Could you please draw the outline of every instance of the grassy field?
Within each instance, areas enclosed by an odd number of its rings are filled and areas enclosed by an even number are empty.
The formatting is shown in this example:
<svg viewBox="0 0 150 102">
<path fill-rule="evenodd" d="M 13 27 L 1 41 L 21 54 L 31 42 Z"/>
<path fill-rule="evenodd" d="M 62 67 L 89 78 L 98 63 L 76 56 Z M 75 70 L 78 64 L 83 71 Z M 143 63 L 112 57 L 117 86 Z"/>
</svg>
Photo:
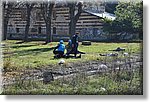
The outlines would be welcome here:
<svg viewBox="0 0 150 102">
<path fill-rule="evenodd" d="M 12 40 L 8 40 L 8 41 L 2 43 L 5 43 L 5 46 L 1 49 L 3 49 L 4 61 L 4 68 L 16 69 L 33 68 L 38 68 L 45 67 L 49 65 L 54 65 L 58 63 L 59 59 L 54 59 L 53 56 L 54 56 L 52 52 L 53 50 L 52 48 L 56 46 L 58 42 L 53 42 L 45 45 L 44 42 L 33 42 L 23 43 L 19 43 L 19 41 Z M 82 51 L 86 53 L 87 54 L 83 55 L 81 59 L 77 59 L 73 58 L 65 59 L 66 63 L 73 62 L 83 62 L 93 60 L 99 60 L 102 58 L 98 55 L 101 53 L 108 53 L 112 52 L 107 50 L 117 49 L 115 48 L 120 47 L 127 49 L 125 50 L 128 52 L 140 53 L 141 49 L 141 44 L 139 43 L 97 43 L 93 42 L 91 46 L 85 46 L 80 43 L 79 47 L 79 51 Z"/>
<path fill-rule="evenodd" d="M 5 86 L 4 89 L 3 94 L 10 95 L 19 95 L 36 95 L 40 94 L 45 95 L 67 95 L 105 95 L 138 95 L 142 94 L 142 84 L 138 84 L 140 79 L 138 74 L 137 73 L 133 79 L 133 80 L 124 80 L 120 78 L 120 80 L 118 81 L 114 78 L 116 75 L 113 76 L 113 79 L 110 73 L 109 75 L 104 75 L 100 77 L 99 76 L 87 77 L 86 78 L 80 77 L 80 75 L 75 76 L 75 78 L 67 79 L 65 79 L 62 83 L 62 80 L 56 80 L 54 81 L 49 84 L 43 84 L 43 82 L 41 81 L 34 81 L 30 80 L 22 83 L 20 82 L 10 86 Z M 130 82 L 132 81 L 132 83 Z"/>
<path fill-rule="evenodd" d="M 44 95 L 55 94 L 73 94 L 80 95 L 84 94 L 101 95 L 142 95 L 143 91 L 142 84 L 143 86 L 142 72 L 143 68 L 139 65 L 141 64 L 135 65 L 134 64 L 128 69 L 130 70 L 120 70 L 114 71 L 113 68 L 116 69 L 115 65 L 116 61 L 115 62 L 116 59 L 111 59 L 109 63 L 109 59 L 106 60 L 107 64 L 106 65 L 114 64 L 113 65 L 113 66 L 109 68 L 113 70 L 110 71 L 105 73 L 101 73 L 89 76 L 88 76 L 86 71 L 84 72 L 80 71 L 77 73 L 73 74 L 73 76 L 67 77 L 63 79 L 61 78 L 56 79 L 50 83 L 48 84 L 44 84 L 42 80 L 36 80 L 32 79 L 26 80 L 21 79 L 23 75 L 21 71 L 18 70 L 24 70 L 25 73 L 30 70 L 33 69 L 33 71 L 37 69 L 44 69 L 48 67 L 51 68 L 58 68 L 58 63 L 60 59 L 54 59 L 53 56 L 54 56 L 52 52 L 53 50 L 52 48 L 56 46 L 58 42 L 53 42 L 48 44 L 44 44 L 44 42 L 34 42 L 20 43 L 20 41 L 12 40 L 7 40 L 9 41 L 2 42 L 3 45 L 2 50 L 3 48 L 4 73 L 5 71 L 4 78 L 4 79 L 11 78 L 16 78 L 17 81 L 13 84 L 4 86 L 4 89 L 2 94 L 40 94 Z M 108 51 L 108 50 L 112 50 L 117 48 L 118 47 L 125 48 L 127 53 L 136 54 L 141 54 L 142 48 L 141 50 L 142 46 L 140 43 L 100 43 L 92 42 L 92 46 L 85 46 L 80 43 L 79 47 L 79 51 L 82 51 L 86 53 L 86 54 L 81 57 L 83 58 L 77 59 L 74 58 L 64 59 L 66 63 L 73 63 L 74 65 L 78 64 L 83 67 L 88 66 L 89 62 L 93 61 L 98 62 L 101 64 L 101 62 L 105 60 L 104 57 L 98 55 L 101 53 L 104 54 L 108 53 L 112 53 L 112 51 Z M 30 74 L 34 77 L 34 73 L 27 74 L 28 76 L 30 76 Z M 117 59 L 119 60 L 120 60 L 121 56 Z M 84 66 L 81 65 L 84 63 Z M 130 58 L 126 60 L 130 60 Z"/>
</svg>

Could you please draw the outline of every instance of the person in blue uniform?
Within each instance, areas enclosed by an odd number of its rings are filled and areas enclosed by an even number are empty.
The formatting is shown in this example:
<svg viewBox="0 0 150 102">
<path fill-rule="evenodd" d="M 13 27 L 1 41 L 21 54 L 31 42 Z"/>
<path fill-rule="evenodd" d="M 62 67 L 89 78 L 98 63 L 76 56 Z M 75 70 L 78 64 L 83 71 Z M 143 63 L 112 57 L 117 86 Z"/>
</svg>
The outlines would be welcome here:
<svg viewBox="0 0 150 102">
<path fill-rule="evenodd" d="M 67 53 L 69 53 L 72 49 L 72 41 L 70 40 L 68 40 L 68 44 L 66 46 Z"/>
<path fill-rule="evenodd" d="M 71 40 L 72 47 L 70 51 L 69 52 L 68 51 L 66 55 L 73 54 L 74 54 L 75 58 L 78 52 L 78 33 L 79 35 L 78 31 L 75 35 L 74 34 Z"/>
<path fill-rule="evenodd" d="M 59 44 L 54 48 L 53 52 L 55 55 L 56 56 L 61 58 L 62 57 L 63 57 L 65 49 L 64 41 L 62 40 L 60 40 Z"/>
</svg>

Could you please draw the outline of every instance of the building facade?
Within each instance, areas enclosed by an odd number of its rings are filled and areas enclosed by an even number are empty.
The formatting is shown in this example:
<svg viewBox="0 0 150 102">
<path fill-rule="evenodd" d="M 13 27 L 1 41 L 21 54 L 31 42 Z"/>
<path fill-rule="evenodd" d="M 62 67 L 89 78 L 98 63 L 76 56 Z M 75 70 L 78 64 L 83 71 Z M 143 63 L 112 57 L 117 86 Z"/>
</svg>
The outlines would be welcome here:
<svg viewBox="0 0 150 102">
<path fill-rule="evenodd" d="M 94 13 L 90 11 L 86 10 L 83 10 L 76 25 L 76 32 L 79 32 L 80 34 L 80 39 L 85 40 L 101 40 L 108 39 L 105 37 L 105 33 L 103 31 L 103 18 L 108 16 L 103 15 L 106 13 L 104 12 L 98 13 Z M 55 7 L 54 9 L 53 7 L 52 17 L 51 22 L 52 20 L 51 28 L 52 36 L 53 40 L 60 39 L 68 39 L 69 35 L 69 24 L 70 20 L 69 13 L 69 7 Z M 13 39 L 22 39 L 24 35 L 25 31 L 26 19 L 26 9 L 24 8 L 14 8 L 12 11 L 9 21 L 8 26 L 8 30 L 7 28 L 8 34 L 8 38 Z M 30 27 L 29 34 L 29 38 L 37 39 L 42 38 L 40 39 L 45 39 L 46 37 L 46 28 L 45 24 L 40 8 L 36 7 L 34 7 L 31 12 L 30 21 Z M 115 16 L 110 16 L 113 17 Z"/>
</svg>

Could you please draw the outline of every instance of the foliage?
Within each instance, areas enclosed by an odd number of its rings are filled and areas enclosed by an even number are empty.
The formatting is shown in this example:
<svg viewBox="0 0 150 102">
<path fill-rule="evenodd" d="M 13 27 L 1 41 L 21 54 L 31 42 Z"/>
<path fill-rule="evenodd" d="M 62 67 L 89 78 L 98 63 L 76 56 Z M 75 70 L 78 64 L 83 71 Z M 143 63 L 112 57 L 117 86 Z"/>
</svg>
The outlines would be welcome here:
<svg viewBox="0 0 150 102">
<path fill-rule="evenodd" d="M 117 18 L 116 19 L 115 21 L 119 23 L 118 24 L 123 32 L 124 31 L 125 31 L 133 33 L 133 32 L 137 32 L 140 30 L 137 30 L 142 28 L 142 22 L 143 16 L 142 18 L 143 10 L 143 4 L 142 2 L 138 3 L 128 2 L 130 3 L 121 3 L 117 6 L 116 11 L 115 13 Z"/>
<path fill-rule="evenodd" d="M 118 2 L 106 2 L 105 5 L 105 11 L 110 13 L 115 14 L 114 11 L 116 11 L 116 7 L 118 4 Z"/>
<path fill-rule="evenodd" d="M 119 32 L 124 32 L 133 34 L 133 33 L 137 34 L 141 34 L 139 35 L 142 40 L 143 28 L 143 2 L 137 2 L 139 3 L 135 2 L 136 3 L 132 2 L 119 2 L 118 6 L 116 7 L 115 16 L 116 14 L 116 19 L 113 21 L 109 21 L 106 19 L 105 18 L 104 31 L 106 31 L 112 33 L 112 32 L 121 33 Z"/>
</svg>

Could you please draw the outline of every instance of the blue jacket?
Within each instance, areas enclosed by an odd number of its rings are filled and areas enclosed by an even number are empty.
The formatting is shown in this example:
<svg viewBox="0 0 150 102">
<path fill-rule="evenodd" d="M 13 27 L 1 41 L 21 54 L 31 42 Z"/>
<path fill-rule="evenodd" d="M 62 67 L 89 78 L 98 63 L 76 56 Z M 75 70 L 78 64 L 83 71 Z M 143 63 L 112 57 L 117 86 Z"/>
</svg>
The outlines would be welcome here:
<svg viewBox="0 0 150 102">
<path fill-rule="evenodd" d="M 64 53 L 65 49 L 65 45 L 63 44 L 59 44 L 57 50 L 58 51 L 63 51 Z"/>
</svg>

